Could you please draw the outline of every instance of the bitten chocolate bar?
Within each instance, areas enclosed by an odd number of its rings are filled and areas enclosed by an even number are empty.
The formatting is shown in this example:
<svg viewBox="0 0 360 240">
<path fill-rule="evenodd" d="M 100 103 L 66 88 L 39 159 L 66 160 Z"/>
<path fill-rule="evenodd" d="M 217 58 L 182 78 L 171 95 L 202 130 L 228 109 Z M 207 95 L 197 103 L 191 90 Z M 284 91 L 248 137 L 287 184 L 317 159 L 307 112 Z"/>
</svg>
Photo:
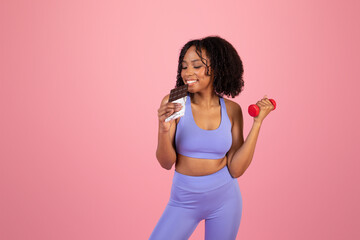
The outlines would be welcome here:
<svg viewBox="0 0 360 240">
<path fill-rule="evenodd" d="M 188 90 L 188 86 L 186 83 L 185 85 L 175 88 L 170 91 L 169 102 L 172 102 L 180 98 L 188 96 L 187 95 Z"/>
<path fill-rule="evenodd" d="M 185 85 L 175 88 L 170 91 L 169 102 L 173 102 L 180 103 L 182 106 L 181 110 L 177 112 L 175 112 L 167 118 L 166 117 L 165 122 L 167 122 L 173 119 L 175 119 L 181 117 L 185 114 L 185 106 L 188 90 L 188 86 L 186 83 Z"/>
</svg>

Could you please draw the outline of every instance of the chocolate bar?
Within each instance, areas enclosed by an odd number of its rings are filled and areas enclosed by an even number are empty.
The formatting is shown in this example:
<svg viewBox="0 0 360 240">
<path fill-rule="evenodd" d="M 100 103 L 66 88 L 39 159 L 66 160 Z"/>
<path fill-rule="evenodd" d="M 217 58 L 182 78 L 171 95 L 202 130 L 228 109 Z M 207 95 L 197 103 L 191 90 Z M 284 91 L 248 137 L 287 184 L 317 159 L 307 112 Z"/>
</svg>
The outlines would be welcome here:
<svg viewBox="0 0 360 240">
<path fill-rule="evenodd" d="M 182 106 L 181 110 L 176 112 L 175 112 L 167 118 L 166 117 L 165 122 L 167 122 L 173 119 L 175 119 L 181 117 L 185 114 L 185 105 L 187 97 L 188 90 L 188 86 L 186 83 L 185 85 L 175 88 L 170 91 L 169 102 L 173 102 L 180 103 Z"/>
<path fill-rule="evenodd" d="M 187 95 L 188 89 L 188 85 L 186 84 L 184 85 L 183 85 L 179 87 L 175 88 L 170 91 L 169 102 L 172 102 L 180 98 L 188 96 Z"/>
</svg>

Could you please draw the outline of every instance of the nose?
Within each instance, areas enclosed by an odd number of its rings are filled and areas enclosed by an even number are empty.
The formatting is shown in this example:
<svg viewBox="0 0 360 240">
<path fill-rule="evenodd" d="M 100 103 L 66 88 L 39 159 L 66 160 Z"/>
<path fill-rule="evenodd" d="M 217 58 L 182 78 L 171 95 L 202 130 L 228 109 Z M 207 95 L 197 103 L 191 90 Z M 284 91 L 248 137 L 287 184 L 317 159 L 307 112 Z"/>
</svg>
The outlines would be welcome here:
<svg viewBox="0 0 360 240">
<path fill-rule="evenodd" d="M 189 70 L 189 66 L 188 68 L 184 69 L 185 73 L 184 75 L 187 77 L 192 76 L 194 73 L 193 69 L 191 70 Z"/>
</svg>

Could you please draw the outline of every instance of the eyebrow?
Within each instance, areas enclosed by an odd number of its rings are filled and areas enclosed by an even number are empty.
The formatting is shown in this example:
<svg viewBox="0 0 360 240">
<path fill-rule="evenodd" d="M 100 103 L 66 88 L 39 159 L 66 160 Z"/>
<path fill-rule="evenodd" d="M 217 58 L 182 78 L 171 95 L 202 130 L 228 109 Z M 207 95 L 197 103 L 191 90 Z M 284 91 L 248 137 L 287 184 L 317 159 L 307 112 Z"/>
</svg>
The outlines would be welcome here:
<svg viewBox="0 0 360 240">
<path fill-rule="evenodd" d="M 193 60 L 190 62 L 200 61 L 200 59 L 195 59 L 197 60 Z M 182 62 L 186 62 L 184 59 Z"/>
</svg>

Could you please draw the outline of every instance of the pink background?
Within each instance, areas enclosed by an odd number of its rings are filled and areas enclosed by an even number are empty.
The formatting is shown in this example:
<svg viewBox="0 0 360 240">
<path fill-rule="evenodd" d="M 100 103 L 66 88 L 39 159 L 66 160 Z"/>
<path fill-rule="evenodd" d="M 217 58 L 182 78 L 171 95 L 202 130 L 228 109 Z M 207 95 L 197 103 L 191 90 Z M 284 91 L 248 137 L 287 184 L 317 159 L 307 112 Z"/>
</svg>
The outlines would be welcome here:
<svg viewBox="0 0 360 240">
<path fill-rule="evenodd" d="M 244 62 L 245 90 L 233 100 L 241 105 L 245 119 L 244 136 L 248 135 L 253 120 L 247 113 L 247 107 L 262 98 L 266 94 L 277 101 L 278 107 L 263 122 L 252 163 L 243 176 L 238 179 L 243 199 L 243 214 L 237 239 L 251 240 L 359 239 L 360 190 L 359 181 L 359 80 L 360 35 L 359 30 L 359 1 L 294 0 L 254 1 L 83 1 L 9 1 L 0 2 L 0 195 L 0 239 L 9 240 L 148 239 L 169 199 L 174 167 L 169 171 L 161 168 L 155 157 L 157 141 L 157 110 L 163 97 L 174 87 L 179 51 L 188 40 L 217 34 L 233 44 Z M 204 224 L 202 220 L 190 239 L 204 239 Z"/>
</svg>

